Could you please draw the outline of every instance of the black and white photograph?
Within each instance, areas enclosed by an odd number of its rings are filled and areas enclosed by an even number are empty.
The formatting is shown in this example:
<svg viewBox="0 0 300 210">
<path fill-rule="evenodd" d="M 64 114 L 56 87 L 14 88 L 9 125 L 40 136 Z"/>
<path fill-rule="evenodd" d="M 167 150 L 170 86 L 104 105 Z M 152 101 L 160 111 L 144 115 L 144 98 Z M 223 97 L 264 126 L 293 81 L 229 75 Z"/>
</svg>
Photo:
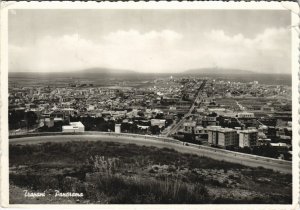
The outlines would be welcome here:
<svg viewBox="0 0 300 210">
<path fill-rule="evenodd" d="M 248 7 L 230 7 L 225 2 L 223 10 L 219 5 L 218 9 L 195 7 L 171 7 L 147 6 L 95 8 L 37 8 L 7 6 L 1 13 L 5 18 L 6 34 L 2 31 L 1 44 L 6 36 L 5 51 L 1 47 L 1 58 L 8 58 L 1 65 L 2 80 L 1 95 L 1 132 L 2 166 L 1 189 L 6 191 L 7 205 L 26 204 L 200 204 L 235 204 L 276 204 L 285 209 L 297 208 L 299 184 L 298 161 L 299 134 L 298 113 L 298 48 L 294 38 L 299 36 L 297 11 L 293 11 L 295 3 L 280 7 L 273 1 L 263 5 L 276 7 Z"/>
</svg>

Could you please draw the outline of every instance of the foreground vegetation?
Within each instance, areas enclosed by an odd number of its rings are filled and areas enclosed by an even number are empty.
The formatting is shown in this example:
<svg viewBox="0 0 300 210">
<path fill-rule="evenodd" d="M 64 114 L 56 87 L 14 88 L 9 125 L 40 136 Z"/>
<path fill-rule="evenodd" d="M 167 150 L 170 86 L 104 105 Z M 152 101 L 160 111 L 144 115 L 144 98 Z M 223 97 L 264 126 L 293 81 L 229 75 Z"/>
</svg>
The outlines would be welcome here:
<svg viewBox="0 0 300 210">
<path fill-rule="evenodd" d="M 160 149 L 155 147 L 138 146 L 133 144 L 126 144 L 98 141 L 100 142 L 82 142 L 48 143 L 29 145 L 10 145 L 9 151 L 10 155 L 10 203 L 57 203 L 59 199 L 53 196 L 55 190 L 62 192 L 73 192 L 84 193 L 82 198 L 65 198 L 59 203 L 140 203 L 149 204 L 158 203 L 173 204 L 188 203 L 192 204 L 213 203 L 276 203 L 287 204 L 292 202 L 292 175 L 286 175 L 262 168 L 251 168 L 236 164 L 224 162 L 189 154 L 183 154 L 167 148 Z M 29 190 L 33 192 L 46 192 L 46 198 L 26 199 L 20 191 Z"/>
</svg>

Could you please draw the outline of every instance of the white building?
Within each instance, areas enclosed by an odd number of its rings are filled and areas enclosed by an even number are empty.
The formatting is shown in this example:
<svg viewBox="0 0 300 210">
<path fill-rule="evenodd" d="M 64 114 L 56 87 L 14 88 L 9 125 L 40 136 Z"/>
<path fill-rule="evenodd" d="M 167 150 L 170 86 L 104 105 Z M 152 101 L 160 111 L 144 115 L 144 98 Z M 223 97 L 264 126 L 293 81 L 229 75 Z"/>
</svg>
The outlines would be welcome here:
<svg viewBox="0 0 300 210">
<path fill-rule="evenodd" d="M 85 131 L 85 127 L 80 121 L 78 122 L 70 122 L 70 125 L 62 126 L 62 132 L 73 132 L 71 133 L 79 132 L 83 132 Z"/>
<path fill-rule="evenodd" d="M 221 108 L 217 107 L 219 108 L 208 108 L 208 111 L 211 112 L 217 112 L 215 113 L 220 112 L 224 112 L 227 110 L 225 108 Z"/>
<path fill-rule="evenodd" d="M 72 108 L 65 108 L 60 110 L 65 114 L 70 115 L 74 115 L 75 110 Z"/>
<path fill-rule="evenodd" d="M 208 144 L 211 145 L 217 145 L 218 141 L 218 130 L 221 129 L 221 126 L 209 126 L 206 128 L 208 135 Z"/>
<path fill-rule="evenodd" d="M 239 133 L 239 147 L 251 147 L 257 145 L 258 137 L 258 131 L 255 129 L 251 130 L 240 130 Z"/>
<path fill-rule="evenodd" d="M 223 128 L 219 130 L 218 135 L 218 146 L 224 147 L 224 148 L 228 146 L 238 146 L 239 144 L 239 140 L 237 132 L 235 129 L 227 128 Z"/>
<path fill-rule="evenodd" d="M 195 130 L 195 134 L 202 134 L 206 133 L 205 130 L 202 126 L 196 126 L 194 132 Z"/>
<path fill-rule="evenodd" d="M 254 113 L 242 112 L 243 113 L 238 113 L 238 118 L 254 118 Z"/>
<path fill-rule="evenodd" d="M 279 143 L 281 142 L 277 143 L 271 143 L 269 144 L 273 147 L 279 147 L 286 148 L 289 146 L 285 143 Z"/>
<path fill-rule="evenodd" d="M 54 118 L 45 118 L 44 121 L 44 125 L 48 127 L 49 128 L 54 126 Z"/>
<path fill-rule="evenodd" d="M 121 133 L 121 124 L 115 124 L 115 133 Z"/>
<path fill-rule="evenodd" d="M 213 145 L 222 147 L 224 148 L 228 146 L 238 146 L 239 142 L 237 131 L 235 129 L 227 128 L 222 128 L 219 126 L 210 126 L 207 128 L 208 136 L 208 141 L 209 145 Z"/>
<path fill-rule="evenodd" d="M 54 120 L 54 122 L 58 122 L 63 121 L 63 118 L 59 117 L 55 117 Z"/>
<path fill-rule="evenodd" d="M 151 119 L 151 126 L 155 126 L 156 125 L 160 127 L 161 129 L 161 127 L 165 127 L 165 124 L 166 120 L 164 119 Z"/>
<path fill-rule="evenodd" d="M 95 110 L 95 106 L 90 104 L 91 105 L 89 105 L 87 110 L 90 111 Z"/>
<path fill-rule="evenodd" d="M 193 133 L 195 131 L 196 123 L 195 121 L 192 121 L 188 122 L 184 122 L 183 127 L 184 125 L 184 131 L 189 133 Z"/>
</svg>

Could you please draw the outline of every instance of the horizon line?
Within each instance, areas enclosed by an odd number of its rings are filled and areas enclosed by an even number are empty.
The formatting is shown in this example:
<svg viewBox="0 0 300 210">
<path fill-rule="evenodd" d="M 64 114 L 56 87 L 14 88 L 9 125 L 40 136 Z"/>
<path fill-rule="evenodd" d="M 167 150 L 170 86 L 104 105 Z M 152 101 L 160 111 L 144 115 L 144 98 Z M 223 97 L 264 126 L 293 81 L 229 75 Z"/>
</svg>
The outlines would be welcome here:
<svg viewBox="0 0 300 210">
<path fill-rule="evenodd" d="M 127 70 L 130 72 L 88 72 L 84 72 L 84 70 L 76 70 L 74 71 L 52 71 L 47 72 L 35 71 L 8 71 L 8 75 L 10 73 L 28 73 L 45 74 L 62 73 L 66 74 L 71 73 L 84 73 L 88 74 L 95 73 L 104 74 L 102 73 L 121 74 L 129 74 L 133 73 L 144 74 L 172 74 L 176 75 L 183 74 L 189 74 L 193 75 L 197 74 L 201 75 L 201 74 L 205 75 L 210 74 L 217 74 L 221 75 L 224 74 L 228 74 L 230 73 L 222 72 L 209 72 L 189 73 L 190 70 L 188 70 L 180 72 L 140 72 L 131 70 Z M 243 74 L 258 74 L 262 75 L 264 74 L 283 75 L 292 75 L 292 73 L 276 73 L 260 72 L 256 72 L 248 70 L 241 70 L 240 74 L 239 72 L 233 73 L 234 75 Z"/>
</svg>

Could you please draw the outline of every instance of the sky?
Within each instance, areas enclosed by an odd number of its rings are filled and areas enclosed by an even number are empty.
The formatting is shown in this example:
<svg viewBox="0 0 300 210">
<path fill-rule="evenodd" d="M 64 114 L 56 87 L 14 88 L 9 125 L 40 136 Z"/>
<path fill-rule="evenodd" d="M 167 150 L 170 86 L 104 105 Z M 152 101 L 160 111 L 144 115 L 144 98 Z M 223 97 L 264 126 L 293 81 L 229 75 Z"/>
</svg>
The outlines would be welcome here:
<svg viewBox="0 0 300 210">
<path fill-rule="evenodd" d="M 263 73 L 278 73 L 291 74 L 291 23 L 290 12 L 285 10 L 156 10 L 30 10 L 10 10 L 8 19 L 9 55 L 9 71 L 24 72 L 28 71 L 37 72 L 64 72 L 94 68 L 106 68 L 130 70 L 140 72 L 167 73 L 179 73 L 190 69 L 209 68 L 240 69 Z"/>
</svg>

